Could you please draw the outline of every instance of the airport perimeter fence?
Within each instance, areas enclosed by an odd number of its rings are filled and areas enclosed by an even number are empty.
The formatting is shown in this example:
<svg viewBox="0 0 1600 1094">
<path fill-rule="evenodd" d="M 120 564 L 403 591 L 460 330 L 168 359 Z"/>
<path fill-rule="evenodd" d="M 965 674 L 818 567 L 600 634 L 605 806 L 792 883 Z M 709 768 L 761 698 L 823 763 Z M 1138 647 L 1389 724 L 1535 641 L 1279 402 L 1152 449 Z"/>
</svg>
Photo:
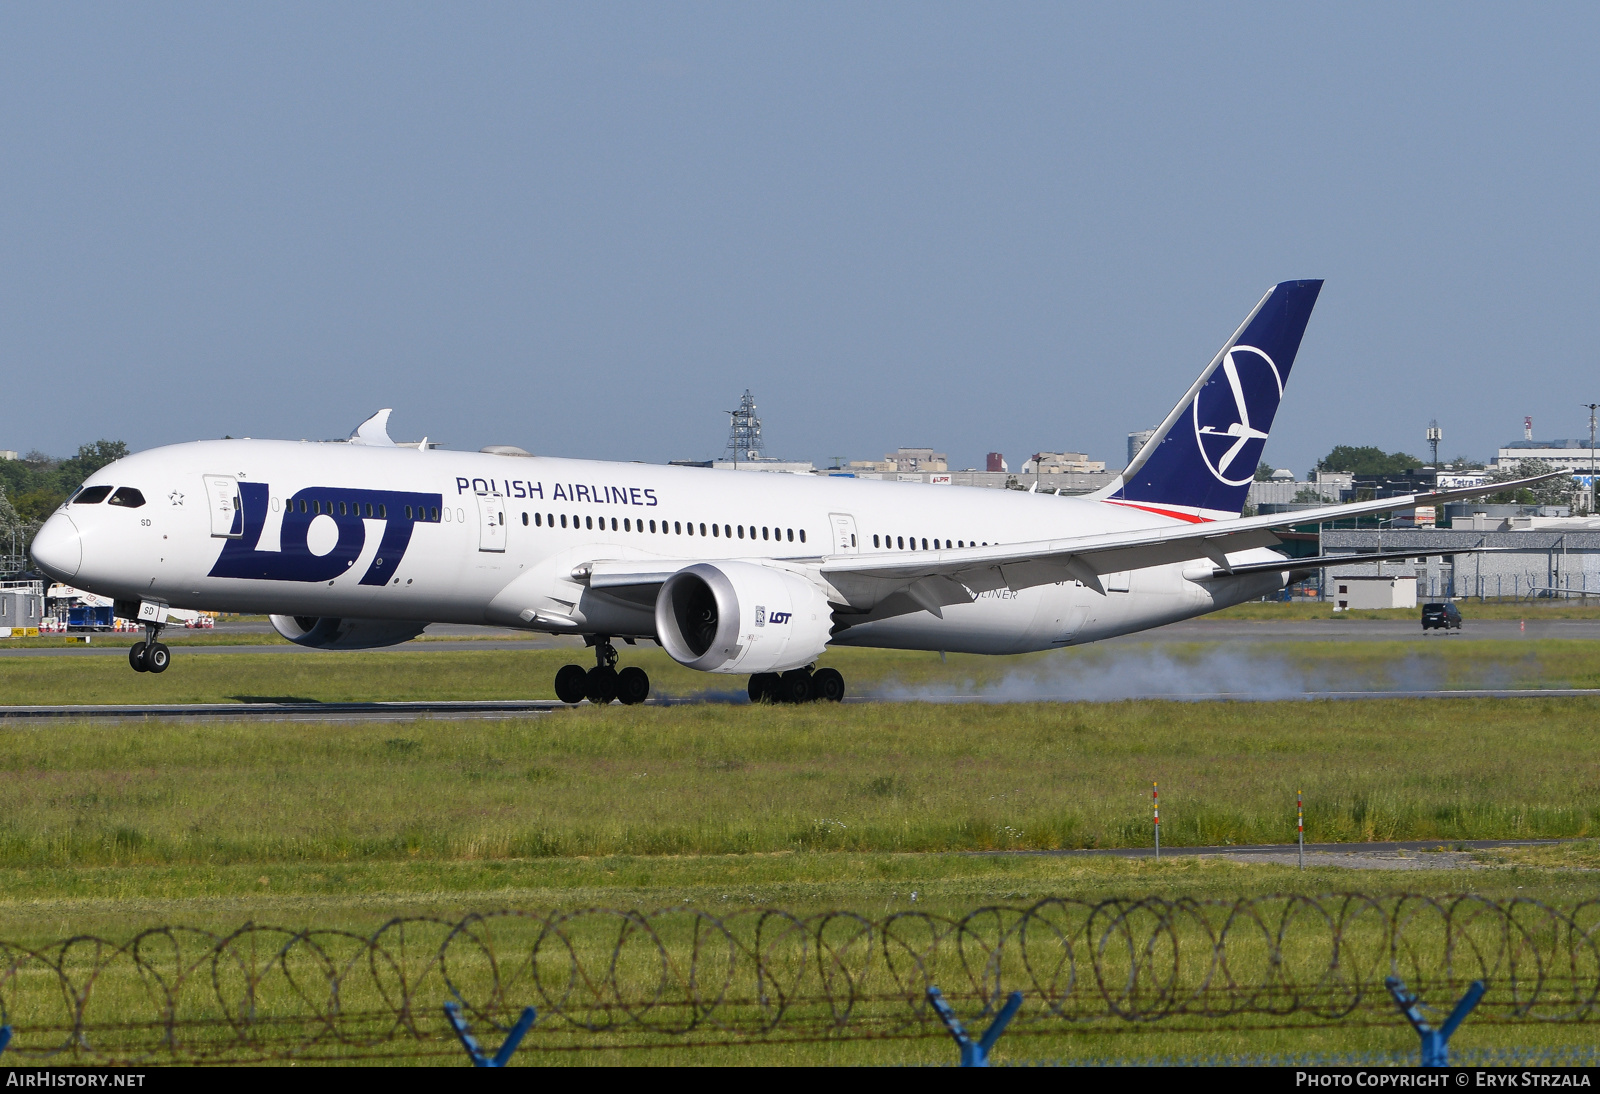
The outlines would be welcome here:
<svg viewBox="0 0 1600 1094">
<path fill-rule="evenodd" d="M 1562 908 L 1533 900 L 1341 893 L 1320 896 L 1276 895 L 1236 899 L 1047 899 L 1028 906 L 987 906 L 958 918 L 909 911 L 874 917 L 840 911 L 806 915 L 767 907 L 723 912 L 679 905 L 649 912 L 594 907 L 562 911 L 501 910 L 462 918 L 398 917 L 370 934 L 249 924 L 227 935 L 181 925 L 156 927 L 123 942 L 83 935 L 34 946 L 0 942 L 0 1022 L 10 1034 L 0 1065 L 223 1063 L 443 1058 L 466 1063 L 463 1045 L 548 1060 L 556 1053 L 945 1037 L 968 1024 L 964 1057 L 977 1053 L 979 1029 L 1005 1027 L 1006 1053 L 1013 1059 L 1063 1055 L 1062 1041 L 1029 1037 L 1126 1032 L 1241 1032 L 1242 1048 L 1258 1030 L 1279 1053 L 1303 1030 L 1406 1025 L 1395 999 L 1410 992 L 1445 1016 L 1464 995 L 1482 994 L 1470 1022 L 1543 1029 L 1600 1021 L 1600 899 Z M 1091 1040 L 1065 1056 L 1105 1055 L 1105 1039 Z M 1268 1062 L 1266 1056 L 1208 1062 Z"/>
</svg>

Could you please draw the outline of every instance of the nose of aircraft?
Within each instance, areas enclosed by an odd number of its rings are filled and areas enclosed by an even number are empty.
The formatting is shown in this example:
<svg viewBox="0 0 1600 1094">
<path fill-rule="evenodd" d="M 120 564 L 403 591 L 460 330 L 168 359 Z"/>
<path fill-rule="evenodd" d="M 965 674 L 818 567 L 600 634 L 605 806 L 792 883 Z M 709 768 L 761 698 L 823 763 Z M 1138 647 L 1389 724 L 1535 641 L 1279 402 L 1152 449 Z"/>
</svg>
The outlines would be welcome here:
<svg viewBox="0 0 1600 1094">
<path fill-rule="evenodd" d="M 37 564 L 50 576 L 65 580 L 76 575 L 82 563 L 82 545 L 80 531 L 65 513 L 56 513 L 49 518 L 36 535 L 32 547 L 32 555 Z"/>
</svg>

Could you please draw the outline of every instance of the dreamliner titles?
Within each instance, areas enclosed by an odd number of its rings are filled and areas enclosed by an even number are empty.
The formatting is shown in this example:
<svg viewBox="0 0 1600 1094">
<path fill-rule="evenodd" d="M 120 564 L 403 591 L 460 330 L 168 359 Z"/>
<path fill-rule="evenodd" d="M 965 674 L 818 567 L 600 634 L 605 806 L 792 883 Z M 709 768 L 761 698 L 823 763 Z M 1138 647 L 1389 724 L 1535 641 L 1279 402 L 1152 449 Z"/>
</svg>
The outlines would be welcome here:
<svg viewBox="0 0 1600 1094">
<path fill-rule="evenodd" d="M 643 507 L 656 507 L 659 503 L 652 488 L 604 486 L 585 484 L 553 484 L 547 497 L 543 483 L 521 480 L 491 480 L 476 478 L 456 477 L 458 495 L 471 493 L 482 496 L 499 496 L 511 498 L 537 498 L 541 500 L 629 505 Z"/>
</svg>

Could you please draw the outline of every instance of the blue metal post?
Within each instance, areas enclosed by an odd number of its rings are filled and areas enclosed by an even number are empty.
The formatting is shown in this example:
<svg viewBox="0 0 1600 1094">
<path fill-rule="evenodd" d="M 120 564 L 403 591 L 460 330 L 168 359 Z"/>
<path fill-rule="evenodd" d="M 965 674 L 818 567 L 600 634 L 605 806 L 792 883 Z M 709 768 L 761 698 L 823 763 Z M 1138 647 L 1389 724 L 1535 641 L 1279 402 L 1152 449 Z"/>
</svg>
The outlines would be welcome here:
<svg viewBox="0 0 1600 1094">
<path fill-rule="evenodd" d="M 515 1025 L 509 1032 L 498 1052 L 492 1057 L 486 1054 L 471 1033 L 458 1004 L 454 1002 L 446 1002 L 443 1006 L 445 1017 L 457 1035 L 475 1067 L 505 1067 L 528 1031 L 537 1019 L 534 1007 L 526 1007 Z"/>
<path fill-rule="evenodd" d="M 960 1052 L 960 1067 L 989 1067 L 989 1055 L 994 1045 L 1021 1007 L 1024 998 L 1020 991 L 1014 991 L 980 1040 L 973 1041 L 937 987 L 932 985 L 927 991 L 927 998 L 957 1044 Z"/>
<path fill-rule="evenodd" d="M 1403 1014 L 1421 1037 L 1421 1067 L 1449 1067 L 1448 1041 L 1459 1025 L 1477 1005 L 1486 991 L 1486 984 L 1480 980 L 1473 982 L 1440 1029 L 1434 1030 L 1421 1013 L 1418 997 L 1409 991 L 1399 977 L 1391 976 L 1385 979 L 1385 984 Z"/>
</svg>

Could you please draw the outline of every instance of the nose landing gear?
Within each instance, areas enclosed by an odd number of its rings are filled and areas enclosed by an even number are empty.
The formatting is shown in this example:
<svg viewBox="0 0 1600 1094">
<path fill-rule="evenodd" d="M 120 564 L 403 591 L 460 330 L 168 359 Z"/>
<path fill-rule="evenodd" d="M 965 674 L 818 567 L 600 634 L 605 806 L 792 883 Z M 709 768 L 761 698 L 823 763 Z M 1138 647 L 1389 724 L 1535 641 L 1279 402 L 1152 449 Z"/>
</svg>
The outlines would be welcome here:
<svg viewBox="0 0 1600 1094">
<path fill-rule="evenodd" d="M 163 625 L 148 623 L 145 629 L 146 636 L 144 640 L 134 643 L 129 650 L 129 665 L 137 672 L 162 673 L 169 667 L 171 656 L 169 648 L 158 640 Z"/>
<path fill-rule="evenodd" d="M 555 692 L 562 703 L 575 704 L 586 698 L 593 704 L 606 705 L 617 699 L 627 706 L 643 702 L 649 695 L 650 685 L 647 673 L 632 665 L 619 671 L 615 667 L 619 655 L 607 636 L 596 636 L 594 643 L 596 666 L 586 671 L 580 665 L 568 665 L 559 670 L 555 679 Z"/>
<path fill-rule="evenodd" d="M 782 674 L 764 673 L 753 674 L 750 678 L 747 691 L 752 704 L 763 702 L 797 704 L 818 701 L 840 702 L 844 696 L 845 684 L 842 676 L 837 670 L 825 668 L 820 670 L 802 669 L 791 670 Z"/>
</svg>

